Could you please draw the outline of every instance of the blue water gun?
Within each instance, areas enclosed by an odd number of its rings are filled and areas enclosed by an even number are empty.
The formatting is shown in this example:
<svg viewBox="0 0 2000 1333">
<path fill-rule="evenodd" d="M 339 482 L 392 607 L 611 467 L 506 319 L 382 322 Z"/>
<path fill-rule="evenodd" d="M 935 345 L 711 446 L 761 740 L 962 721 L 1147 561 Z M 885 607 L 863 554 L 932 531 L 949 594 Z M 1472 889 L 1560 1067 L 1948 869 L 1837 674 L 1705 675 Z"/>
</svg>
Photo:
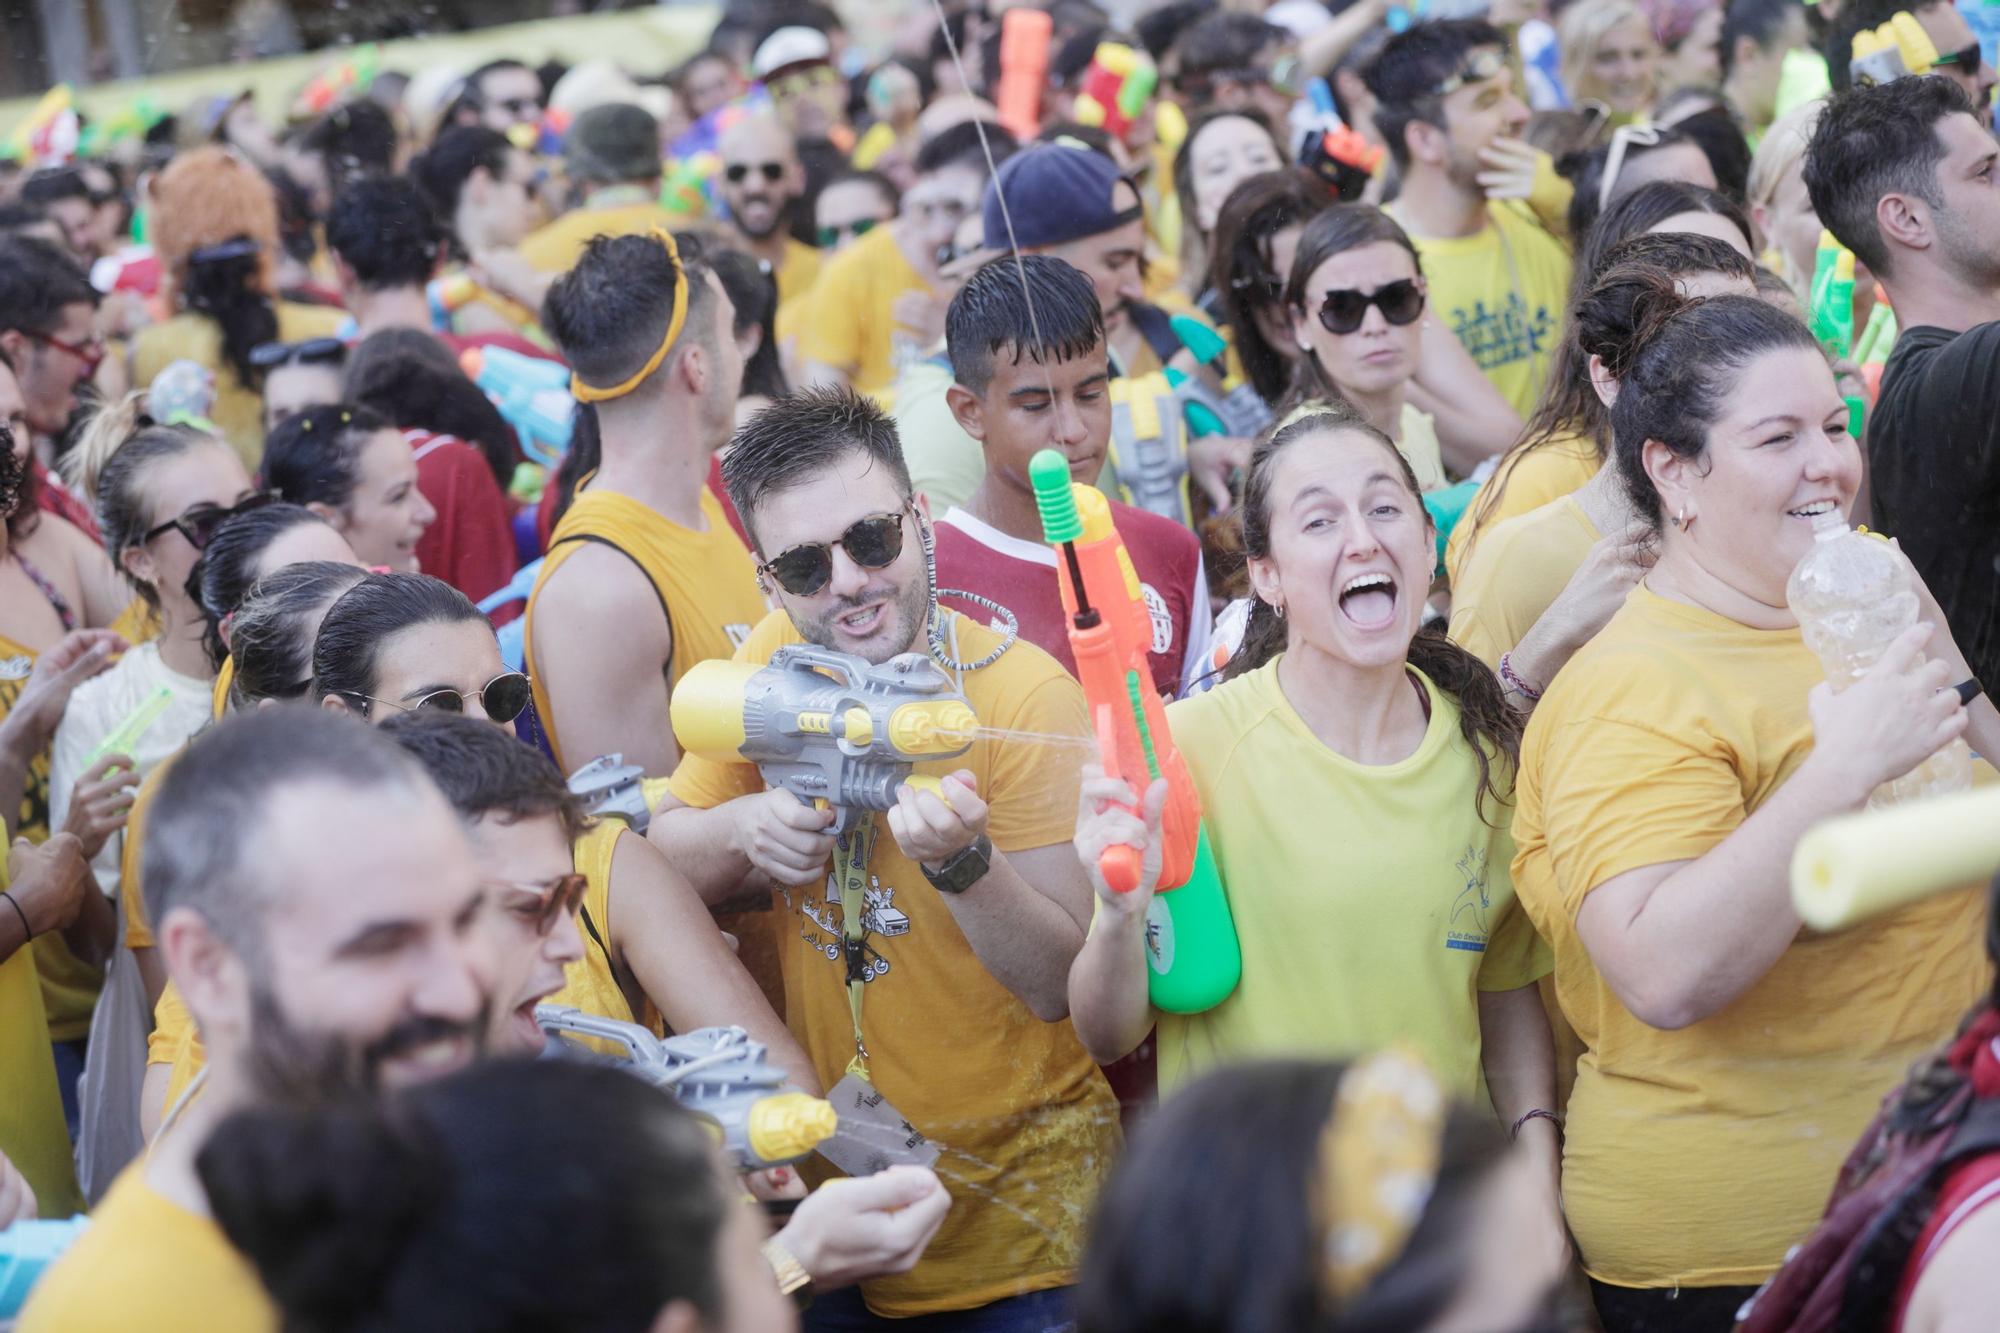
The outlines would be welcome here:
<svg viewBox="0 0 2000 1333">
<path fill-rule="evenodd" d="M 18 1317 L 33 1287 L 47 1269 L 79 1238 L 90 1219 L 80 1215 L 69 1219 L 17 1221 L 0 1232 L 0 1323 L 8 1323 Z"/>
<path fill-rule="evenodd" d="M 525 456 L 543 468 L 554 468 L 568 449 L 575 403 L 569 391 L 570 371 L 560 363 L 529 356 L 500 346 L 489 345 L 467 348 L 459 362 L 466 375 L 481 389 L 518 434 Z"/>
</svg>

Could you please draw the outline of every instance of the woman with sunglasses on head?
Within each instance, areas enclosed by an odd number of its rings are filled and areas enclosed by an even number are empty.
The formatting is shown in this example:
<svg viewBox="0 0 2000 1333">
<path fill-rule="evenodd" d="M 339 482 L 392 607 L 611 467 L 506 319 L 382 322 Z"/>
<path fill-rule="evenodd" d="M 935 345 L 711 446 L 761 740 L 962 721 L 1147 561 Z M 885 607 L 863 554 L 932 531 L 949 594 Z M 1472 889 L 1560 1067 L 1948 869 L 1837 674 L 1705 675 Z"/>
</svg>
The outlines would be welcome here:
<svg viewBox="0 0 2000 1333">
<path fill-rule="evenodd" d="M 407 441 L 389 422 L 366 408 L 336 404 L 313 407 L 282 422 L 269 439 L 262 475 L 276 497 L 305 507 L 325 518 L 349 542 L 364 565 L 407 571 L 419 569 L 418 543 L 436 516 L 436 510 L 419 489 L 417 462 Z"/>
<path fill-rule="evenodd" d="M 1578 344 L 1574 319 L 1566 321 L 1546 390 L 1520 439 L 1504 454 L 1448 540 L 1445 558 L 1447 574 L 1455 580 L 1476 537 L 1491 525 L 1532 511 L 1574 492 L 1596 475 L 1610 454 L 1609 413 L 1590 381 L 1589 356 Z M 1610 252 L 1628 239 L 1649 232 L 1686 232 L 1714 237 L 1739 249 L 1747 259 L 1753 254 L 1750 221 L 1741 206 L 1711 190 L 1678 182 L 1652 182 L 1615 202 L 1583 238 L 1577 257 L 1568 305 L 1572 307 L 1591 290 L 1606 268 Z"/>
<path fill-rule="evenodd" d="M 1259 444 L 1244 483 L 1241 518 L 1255 596 L 1246 643 L 1215 690 L 1171 705 L 1167 716 L 1190 770 L 1243 952 L 1243 984 L 1216 1007 L 1193 1016 L 1158 1012 L 1149 1004 L 1146 919 L 1159 869 L 1163 781 L 1143 793 L 1086 768 L 1074 843 L 1097 890 L 1096 916 L 1067 980 L 1072 1022 L 1089 1052 L 1102 1063 L 1131 1051 L 1155 1025 L 1163 1097 L 1205 1071 L 1256 1055 L 1333 1058 L 1409 1042 L 1455 1096 L 1489 1104 L 1532 1157 L 1541 1187 L 1542 1245 L 1560 1253 L 1554 1051 L 1536 983 L 1549 961 L 1511 890 L 1510 794 L 1521 724 L 1489 670 L 1435 630 L 1420 629 L 1435 556 L 1435 532 L 1408 461 L 1384 434 L 1346 407 L 1308 408 Z M 1112 844 L 1139 848 L 1145 867 L 1134 892 L 1112 892 L 1097 867 Z M 1144 819 L 1112 803 L 1144 801 Z"/>
<path fill-rule="evenodd" d="M 1534 710 L 1522 742 L 1514 875 L 1521 903 L 1554 952 L 1556 998 L 1585 1048 L 1567 1113 L 1563 1198 L 1606 1332 L 1721 1329 L 1818 1218 L 1850 1145 L 1912 1062 L 1949 1036 L 1990 982 L 1979 893 L 1940 895 L 1840 932 L 1805 930 L 1793 906 L 1789 868 L 1802 834 L 1823 819 L 1861 809 L 1874 791 L 1963 734 L 1984 754 L 2000 753 L 2000 716 L 1989 701 L 1951 686 L 1972 674 L 1936 609 L 1886 647 L 1872 667 L 1836 694 L 1787 603 L 1787 583 L 1825 518 L 1845 519 L 1862 479 L 1862 459 L 1824 351 L 1800 322 L 1753 296 L 1689 298 L 1664 274 L 1632 304 L 1632 331 L 1614 366 L 1619 387 L 1611 412 L 1618 472 L 1632 506 L 1658 538 L 1659 558 L 1605 627 L 1565 663 Z"/>
<path fill-rule="evenodd" d="M 347 345 L 336 337 L 320 337 L 292 343 L 274 341 L 257 346 L 250 354 L 251 365 L 262 373 L 262 418 L 266 436 L 286 418 L 315 405 L 342 402 L 343 373 L 347 357 Z"/>
<path fill-rule="evenodd" d="M 192 359 L 216 375 L 216 396 L 210 415 L 246 467 L 257 467 L 265 435 L 259 398 L 263 371 L 252 361 L 253 350 L 271 342 L 291 343 L 337 335 L 343 316 L 338 310 L 291 303 L 275 296 L 274 265 L 280 250 L 278 210 L 274 189 L 258 170 L 224 148 L 207 147 L 180 154 L 151 181 L 146 210 L 162 273 L 162 298 L 175 315 L 140 332 L 133 349 L 134 383 L 143 389 L 174 360 Z"/>
<path fill-rule="evenodd" d="M 1623 126 L 1613 132 L 1608 142 L 1566 157 L 1559 168 L 1574 187 L 1567 214 L 1570 236 L 1586 239 L 1605 210 L 1635 190 L 1655 182 L 1679 182 L 1716 191 L 1720 181 L 1709 157 L 1697 140 L 1677 129 L 1647 126 Z M 1741 190 L 1730 196 L 1733 202 L 1741 199 Z"/>
</svg>

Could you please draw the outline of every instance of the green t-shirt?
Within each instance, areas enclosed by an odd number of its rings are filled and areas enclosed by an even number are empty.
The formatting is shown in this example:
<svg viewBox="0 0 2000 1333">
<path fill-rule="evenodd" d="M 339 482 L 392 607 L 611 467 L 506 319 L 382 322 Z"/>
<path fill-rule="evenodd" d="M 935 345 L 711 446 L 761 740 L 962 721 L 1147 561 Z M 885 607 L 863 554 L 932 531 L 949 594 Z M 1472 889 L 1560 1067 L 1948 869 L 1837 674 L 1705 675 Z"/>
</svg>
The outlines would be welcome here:
<svg viewBox="0 0 2000 1333">
<path fill-rule="evenodd" d="M 1478 762 L 1459 731 L 1459 708 L 1428 681 L 1431 721 L 1417 751 L 1396 765 L 1368 766 L 1346 759 L 1320 742 L 1281 692 L 1275 661 L 1252 673 L 1169 707 L 1168 722 L 1193 776 L 1242 947 L 1242 982 L 1224 1003 L 1198 1016 L 1160 1015 L 1157 1037 L 1160 1087 L 1164 1095 L 1219 1065 L 1255 1057 L 1348 1057 L 1398 1041 L 1414 1047 L 1455 1094 L 1484 1099 L 1477 993 L 1526 987 L 1550 970 L 1550 957 L 1512 894 L 1511 808 L 1488 804 L 1489 826 L 1475 808 Z"/>
</svg>

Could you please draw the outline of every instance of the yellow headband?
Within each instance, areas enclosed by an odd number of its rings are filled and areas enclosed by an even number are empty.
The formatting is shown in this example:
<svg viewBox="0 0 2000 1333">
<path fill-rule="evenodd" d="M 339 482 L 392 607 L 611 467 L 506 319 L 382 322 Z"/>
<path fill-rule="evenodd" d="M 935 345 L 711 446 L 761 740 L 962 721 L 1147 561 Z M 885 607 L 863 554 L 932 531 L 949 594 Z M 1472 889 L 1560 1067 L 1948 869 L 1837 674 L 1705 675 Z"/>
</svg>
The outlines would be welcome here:
<svg viewBox="0 0 2000 1333">
<path fill-rule="evenodd" d="M 618 398 L 628 394 L 659 368 L 668 352 L 674 345 L 684 325 L 689 296 L 687 275 L 672 234 L 664 228 L 654 228 L 651 234 L 661 242 L 674 266 L 675 278 L 672 313 L 661 343 L 641 368 L 620 384 L 602 388 L 588 385 L 573 373 L 571 381 L 571 395 L 578 403 L 595 403 Z"/>
<path fill-rule="evenodd" d="M 1345 1308 L 1401 1254 L 1425 1210 L 1436 1181 L 1449 1098 L 1421 1060 L 1407 1050 L 1391 1049 L 1358 1060 L 1343 1075 L 1320 1143 L 1318 1212 L 1324 1237 L 1324 1275 L 1336 1309 Z"/>
</svg>

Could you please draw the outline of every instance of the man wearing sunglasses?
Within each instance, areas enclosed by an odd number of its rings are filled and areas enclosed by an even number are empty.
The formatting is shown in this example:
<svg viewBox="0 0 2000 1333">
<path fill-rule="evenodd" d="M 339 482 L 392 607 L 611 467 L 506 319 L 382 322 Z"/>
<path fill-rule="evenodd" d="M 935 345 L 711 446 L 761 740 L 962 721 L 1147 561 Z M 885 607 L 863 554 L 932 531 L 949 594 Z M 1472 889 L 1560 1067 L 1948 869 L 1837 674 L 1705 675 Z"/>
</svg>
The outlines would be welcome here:
<svg viewBox="0 0 2000 1333">
<path fill-rule="evenodd" d="M 1524 417 L 1534 410 L 1556 349 L 1571 273 L 1569 254 L 1522 200 L 1490 198 L 1482 177 L 1515 179 L 1511 166 L 1532 151 L 1518 140 L 1530 114 L 1514 89 L 1504 34 L 1481 20 L 1420 21 L 1389 40 L 1364 72 L 1364 82 L 1378 102 L 1373 119 L 1401 175 L 1401 191 L 1388 210 L 1415 242 L 1428 283 L 1431 307 L 1517 414 Z"/>
<path fill-rule="evenodd" d="M 692 237 L 671 252 L 659 237 L 618 237 L 594 240 L 574 269 L 555 284 L 544 307 L 545 327 L 574 371 L 578 395 L 595 415 L 602 460 L 551 534 L 549 552 L 526 612 L 526 652 L 542 723 L 559 764 L 568 772 L 601 754 L 617 752 L 655 777 L 670 774 L 679 758 L 667 712 L 671 688 L 693 662 L 729 655 L 765 611 L 750 556 L 706 484 L 713 454 L 728 442 L 744 361 L 732 334 L 734 308 L 713 271 L 701 262 Z"/>
<path fill-rule="evenodd" d="M 534 125 L 540 122 L 543 109 L 543 92 L 540 80 L 529 67 L 517 60 L 499 59 L 481 66 L 467 76 L 463 92 L 453 109 L 453 119 L 460 124 L 478 124 L 505 134 L 517 125 Z"/>
<path fill-rule="evenodd" d="M 870 1312 L 890 1318 L 981 1311 L 944 1327 L 1039 1331 L 1063 1323 L 1061 1287 L 1073 1281 L 1079 1238 L 1073 1220 L 1087 1211 L 1117 1136 L 1114 1098 L 1067 1022 L 1067 974 L 1091 911 L 1087 885 L 1065 837 L 1074 815 L 1079 753 L 1067 743 L 979 740 L 964 756 L 917 767 L 941 783 L 937 792 L 903 789 L 895 809 L 872 816 L 837 849 L 829 813 L 764 785 L 756 766 L 687 756 L 675 773 L 648 833 L 711 903 L 776 885 L 789 1021 L 829 1086 L 859 1059 L 884 1097 L 915 1126 L 949 1143 L 954 1161 L 976 1161 L 977 1190 L 962 1190 L 929 1258 L 906 1276 L 864 1284 L 863 1295 L 814 1304 L 812 1328 L 862 1328 Z M 1015 735 L 1083 737 L 1089 732 L 1080 689 L 1047 653 L 934 604 L 929 561 L 932 539 L 927 506 L 912 491 L 893 422 L 851 390 L 820 388 L 782 397 L 739 430 L 724 462 L 724 479 L 751 536 L 763 578 L 781 606 L 755 629 L 736 659 L 763 663 L 782 645 L 809 642 L 879 664 L 907 652 L 932 654 L 958 682 L 982 724 Z M 845 905 L 857 876 L 866 886 L 858 940 L 849 940 Z M 829 880 L 829 863 L 847 866 L 848 890 Z"/>
<path fill-rule="evenodd" d="M 77 389 L 94 376 L 106 353 L 94 327 L 99 296 L 85 275 L 61 248 L 30 237 L 0 239 L 0 348 L 13 364 L 25 402 L 27 420 L 37 440 L 37 455 L 45 462 L 54 441 L 65 431 L 77 404 Z"/>
<path fill-rule="evenodd" d="M 734 122 L 719 137 L 718 149 L 722 165 L 720 192 L 728 210 L 728 225 L 739 247 L 769 265 L 777 284 L 780 310 L 803 296 L 817 279 L 821 261 L 820 251 L 793 238 L 790 231 L 806 181 L 791 132 L 771 114 L 752 114 Z"/>
</svg>

